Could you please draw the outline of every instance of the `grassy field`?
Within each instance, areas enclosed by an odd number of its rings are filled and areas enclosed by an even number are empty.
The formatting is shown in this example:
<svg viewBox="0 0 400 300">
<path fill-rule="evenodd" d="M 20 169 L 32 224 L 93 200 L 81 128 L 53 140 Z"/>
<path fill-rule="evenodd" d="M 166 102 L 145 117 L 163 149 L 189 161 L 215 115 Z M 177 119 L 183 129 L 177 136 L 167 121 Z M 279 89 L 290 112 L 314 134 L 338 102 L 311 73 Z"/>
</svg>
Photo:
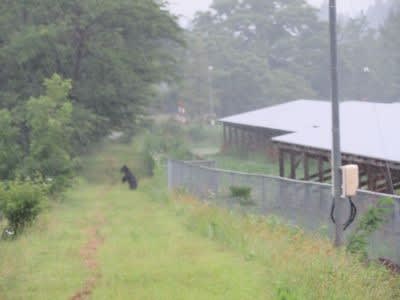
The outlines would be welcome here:
<svg viewBox="0 0 400 300">
<path fill-rule="evenodd" d="M 400 282 L 380 267 L 365 267 L 354 259 L 332 249 L 329 243 L 306 235 L 300 230 L 283 226 L 274 219 L 238 215 L 200 203 L 185 194 L 167 195 L 163 170 L 159 169 L 156 178 L 142 180 L 138 191 L 132 192 L 118 182 L 118 169 L 124 163 L 135 164 L 138 158 L 133 155 L 132 147 L 117 144 L 87 158 L 83 176 L 65 196 L 63 201 L 51 204 L 50 208 L 33 227 L 16 241 L 0 243 L 0 299 L 202 299 L 373 299 L 398 299 Z"/>
</svg>

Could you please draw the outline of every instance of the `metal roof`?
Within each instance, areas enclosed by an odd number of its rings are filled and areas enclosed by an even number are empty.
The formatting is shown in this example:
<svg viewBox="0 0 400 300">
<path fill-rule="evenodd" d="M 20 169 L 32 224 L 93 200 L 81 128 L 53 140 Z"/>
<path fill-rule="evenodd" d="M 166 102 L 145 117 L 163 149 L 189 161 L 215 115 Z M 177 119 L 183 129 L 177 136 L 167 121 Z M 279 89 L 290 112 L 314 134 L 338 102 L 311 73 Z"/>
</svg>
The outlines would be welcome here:
<svg viewBox="0 0 400 300">
<path fill-rule="evenodd" d="M 340 103 L 341 133 L 341 144 L 342 152 L 345 153 L 387 161 L 400 162 L 400 103 L 377 103 L 354 101 L 349 101 Z M 332 142 L 331 127 L 331 106 L 329 102 L 310 100 L 300 100 L 223 119 L 222 122 L 275 129 L 292 132 L 272 139 L 273 141 L 315 148 L 330 151 Z"/>
<path fill-rule="evenodd" d="M 315 126 L 320 126 L 326 123 L 327 116 L 330 114 L 330 106 L 328 102 L 313 100 L 299 100 L 283 104 L 248 112 L 224 118 L 220 120 L 221 122 L 248 126 L 273 129 L 290 132 L 297 132 L 297 131 Z"/>
</svg>

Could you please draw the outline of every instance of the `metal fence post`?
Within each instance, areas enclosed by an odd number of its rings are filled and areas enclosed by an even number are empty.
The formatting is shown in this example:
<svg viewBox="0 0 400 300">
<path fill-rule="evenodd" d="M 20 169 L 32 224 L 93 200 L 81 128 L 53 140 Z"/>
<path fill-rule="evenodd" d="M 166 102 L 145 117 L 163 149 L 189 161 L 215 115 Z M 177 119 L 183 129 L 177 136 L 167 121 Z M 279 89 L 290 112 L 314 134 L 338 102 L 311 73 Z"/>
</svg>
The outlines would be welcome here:
<svg viewBox="0 0 400 300">
<path fill-rule="evenodd" d="M 173 181 L 172 177 L 174 173 L 172 167 L 172 161 L 169 159 L 168 158 L 167 164 L 167 168 L 168 184 L 168 190 L 171 191 L 172 191 L 173 187 L 173 182 L 171 181 Z"/>
</svg>

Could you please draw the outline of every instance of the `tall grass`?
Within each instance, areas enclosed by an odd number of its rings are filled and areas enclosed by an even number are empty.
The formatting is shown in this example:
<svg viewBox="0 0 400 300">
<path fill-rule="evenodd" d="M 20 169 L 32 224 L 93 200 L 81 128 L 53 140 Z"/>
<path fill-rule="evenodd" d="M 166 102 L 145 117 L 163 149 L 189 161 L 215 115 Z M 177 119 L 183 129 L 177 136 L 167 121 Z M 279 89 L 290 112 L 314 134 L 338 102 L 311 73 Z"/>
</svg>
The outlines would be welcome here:
<svg viewBox="0 0 400 300">
<path fill-rule="evenodd" d="M 306 234 L 301 229 L 284 225 L 276 218 L 267 218 L 258 216 L 242 215 L 224 210 L 207 204 L 202 204 L 185 194 L 177 194 L 175 204 L 177 210 L 184 210 L 188 217 L 186 223 L 188 229 L 212 240 L 217 241 L 230 248 L 239 251 L 247 260 L 257 262 L 265 267 L 270 278 L 269 287 L 275 291 L 277 296 L 281 295 L 285 299 L 400 299 L 400 279 L 392 276 L 383 267 L 376 265 L 366 266 L 355 257 L 350 256 L 342 250 L 334 249 L 329 241 Z"/>
</svg>

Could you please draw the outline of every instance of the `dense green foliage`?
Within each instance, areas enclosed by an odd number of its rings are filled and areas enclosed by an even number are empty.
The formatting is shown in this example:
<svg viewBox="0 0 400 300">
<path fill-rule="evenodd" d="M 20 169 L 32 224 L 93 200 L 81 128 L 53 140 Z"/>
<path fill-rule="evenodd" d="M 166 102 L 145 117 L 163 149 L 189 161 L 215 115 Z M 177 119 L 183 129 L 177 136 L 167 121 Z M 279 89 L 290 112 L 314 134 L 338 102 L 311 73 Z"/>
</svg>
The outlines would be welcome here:
<svg viewBox="0 0 400 300">
<path fill-rule="evenodd" d="M 52 191 L 56 191 L 66 186 L 72 177 L 75 164 L 72 148 L 73 118 L 73 106 L 69 98 L 71 87 L 71 80 L 65 80 L 57 74 L 44 81 L 44 94 L 37 97 L 32 97 L 22 106 L 15 110 L 8 110 L 4 109 L 0 111 L 0 120 L 2 127 L 0 135 L 0 180 L 13 180 L 17 176 L 23 178 L 33 178 L 37 177 L 51 181 Z"/>
<path fill-rule="evenodd" d="M 16 167 L 20 161 L 22 155 L 21 148 L 18 143 L 18 129 L 14 125 L 11 113 L 7 110 L 0 110 L 0 170 L 0 179 L 8 179 L 12 178 L 15 174 Z"/>
<path fill-rule="evenodd" d="M 235 199 L 240 202 L 239 203 L 243 205 L 247 205 L 252 204 L 251 197 L 251 191 L 252 191 L 251 187 L 241 186 L 232 186 L 228 189 L 230 189 L 230 196 L 234 199 Z"/>
<path fill-rule="evenodd" d="M 47 188 L 44 184 L 39 184 L 29 181 L 24 182 L 20 181 L 16 181 L 0 185 L 0 209 L 8 221 L 8 229 L 14 234 L 20 234 L 26 226 L 31 224 L 36 218 L 39 213 L 46 198 Z"/>
<path fill-rule="evenodd" d="M 67 187 L 71 181 L 76 165 L 71 146 L 73 127 L 72 115 L 73 111 L 73 106 L 69 98 L 71 87 L 71 80 L 65 80 L 56 74 L 44 82 L 45 93 L 37 97 L 32 97 L 22 106 L 15 110 L 4 109 L 0 111 L 0 121 L 2 128 L 0 135 L 0 180 L 6 180 L 6 184 L 0 188 L 0 211 L 5 214 L 10 228 L 17 233 L 21 231 L 35 219 L 40 210 L 42 199 L 50 193 L 54 194 Z M 47 182 L 46 191 L 42 185 L 29 180 L 32 178 Z"/>
<path fill-rule="evenodd" d="M 392 212 L 393 200 L 389 198 L 385 198 L 380 200 L 377 207 L 371 207 L 361 218 L 356 228 L 350 237 L 348 242 L 347 249 L 350 253 L 360 255 L 363 260 L 368 258 L 367 246 L 368 248 L 368 240 L 371 236 L 374 233 L 381 228 L 381 227 L 387 220 L 388 215 Z"/>
<path fill-rule="evenodd" d="M 75 142 L 74 146 L 82 147 L 98 136 L 103 136 L 113 128 L 132 128 L 143 113 L 153 94 L 153 85 L 175 78 L 175 56 L 168 50 L 181 44 L 180 29 L 173 18 L 158 1 L 140 0 L 62 0 L 56 1 L 48 0 L 5 1 L 0 12 L 0 26 L 2 33 L 0 40 L 0 108 L 17 109 L 24 105 L 31 96 L 35 97 L 43 93 L 42 82 L 56 73 L 72 80 L 71 99 L 75 107 L 73 115 L 74 122 L 81 130 L 75 134 L 80 143 Z"/>
<path fill-rule="evenodd" d="M 54 180 L 53 185 L 58 188 L 64 186 L 72 175 L 74 164 L 72 156 L 71 139 L 72 129 L 72 115 L 73 107 L 71 102 L 68 97 L 71 87 L 71 80 L 63 80 L 59 75 L 54 75 L 51 79 L 45 81 L 46 94 L 37 98 L 31 98 L 26 105 L 26 124 L 29 131 L 29 141 L 27 154 L 23 162 L 22 168 L 24 175 L 33 176 L 38 173 L 42 176 Z"/>
</svg>

